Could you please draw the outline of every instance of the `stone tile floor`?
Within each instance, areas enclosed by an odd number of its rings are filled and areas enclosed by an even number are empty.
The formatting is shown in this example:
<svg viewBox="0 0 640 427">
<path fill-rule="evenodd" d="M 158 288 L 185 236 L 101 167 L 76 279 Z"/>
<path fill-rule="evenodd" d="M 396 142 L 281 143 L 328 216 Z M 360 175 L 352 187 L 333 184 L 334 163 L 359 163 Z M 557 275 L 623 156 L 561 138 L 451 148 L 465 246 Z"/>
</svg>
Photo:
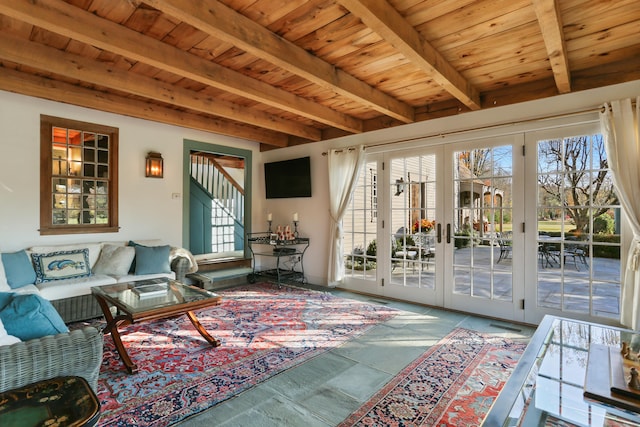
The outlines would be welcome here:
<svg viewBox="0 0 640 427">
<path fill-rule="evenodd" d="M 368 333 L 269 379 L 263 383 L 178 424 L 183 427 L 211 426 L 228 427 L 271 427 L 297 426 L 312 427 L 324 427 L 337 425 L 356 409 L 407 365 L 456 327 L 462 327 L 528 342 L 535 329 L 531 327 L 441 310 L 404 302 L 388 301 L 380 297 L 373 298 L 344 291 L 308 285 L 308 287 L 330 292 L 342 297 L 378 304 L 383 303 L 403 311 L 396 317 L 373 328 Z"/>
</svg>

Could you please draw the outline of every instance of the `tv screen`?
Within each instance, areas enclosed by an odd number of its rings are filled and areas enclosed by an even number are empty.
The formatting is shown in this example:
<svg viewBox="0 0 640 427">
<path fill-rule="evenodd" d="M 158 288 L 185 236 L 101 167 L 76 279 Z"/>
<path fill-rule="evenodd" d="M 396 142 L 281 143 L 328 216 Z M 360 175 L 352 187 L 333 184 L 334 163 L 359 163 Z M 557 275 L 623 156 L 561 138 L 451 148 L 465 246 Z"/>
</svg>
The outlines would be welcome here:
<svg viewBox="0 0 640 427">
<path fill-rule="evenodd" d="M 266 194 L 266 199 L 286 198 L 311 197 L 311 182 L 310 157 L 300 158 L 275 162 L 265 163 L 264 167 Z"/>
</svg>

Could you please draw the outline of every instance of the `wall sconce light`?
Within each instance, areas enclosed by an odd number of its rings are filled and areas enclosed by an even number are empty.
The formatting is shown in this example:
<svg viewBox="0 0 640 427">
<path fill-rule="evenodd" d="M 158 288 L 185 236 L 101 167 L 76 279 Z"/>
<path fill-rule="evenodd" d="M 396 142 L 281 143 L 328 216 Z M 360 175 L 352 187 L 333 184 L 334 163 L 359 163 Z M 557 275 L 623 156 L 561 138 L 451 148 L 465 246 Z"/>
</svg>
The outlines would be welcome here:
<svg viewBox="0 0 640 427">
<path fill-rule="evenodd" d="M 161 154 L 156 152 L 149 152 L 146 157 L 146 161 L 145 176 L 155 178 L 163 178 L 163 159 Z"/>
<path fill-rule="evenodd" d="M 398 196 L 403 193 L 404 189 L 403 186 L 404 182 L 403 178 L 399 178 L 401 179 L 396 179 L 395 184 L 396 182 L 396 191 L 395 196 Z"/>
</svg>

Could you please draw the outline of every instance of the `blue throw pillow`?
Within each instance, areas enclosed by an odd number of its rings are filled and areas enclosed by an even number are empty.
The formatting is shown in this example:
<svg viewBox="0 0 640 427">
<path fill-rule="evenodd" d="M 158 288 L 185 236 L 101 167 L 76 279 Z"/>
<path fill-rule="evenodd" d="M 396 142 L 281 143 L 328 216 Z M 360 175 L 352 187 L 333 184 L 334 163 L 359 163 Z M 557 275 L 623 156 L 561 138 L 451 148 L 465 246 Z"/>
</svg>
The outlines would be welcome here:
<svg viewBox="0 0 640 427">
<path fill-rule="evenodd" d="M 134 258 L 131 264 L 129 271 L 130 274 L 135 274 L 136 264 L 136 260 L 134 255 Z M 127 245 L 135 248 L 137 246 L 144 246 L 130 240 Z"/>
<path fill-rule="evenodd" d="M 25 250 L 13 253 L 2 253 L 1 257 L 4 267 L 7 282 L 12 289 L 15 289 L 26 285 L 35 283 L 36 279 L 35 271 L 30 259 Z"/>
<path fill-rule="evenodd" d="M 170 253 L 170 245 L 149 247 L 140 245 L 136 245 L 135 248 L 136 254 L 135 259 L 136 263 L 135 268 L 135 274 L 138 275 L 148 274 L 167 273 L 171 272 L 169 259 Z"/>
<path fill-rule="evenodd" d="M 23 295 L 14 295 L 10 303 L 0 311 L 0 318 L 6 329 L 8 334 L 15 336 L 24 341 L 50 335 L 54 335 L 70 331 L 60 316 L 51 303 L 47 300 L 36 294 L 25 294 Z"/>
</svg>

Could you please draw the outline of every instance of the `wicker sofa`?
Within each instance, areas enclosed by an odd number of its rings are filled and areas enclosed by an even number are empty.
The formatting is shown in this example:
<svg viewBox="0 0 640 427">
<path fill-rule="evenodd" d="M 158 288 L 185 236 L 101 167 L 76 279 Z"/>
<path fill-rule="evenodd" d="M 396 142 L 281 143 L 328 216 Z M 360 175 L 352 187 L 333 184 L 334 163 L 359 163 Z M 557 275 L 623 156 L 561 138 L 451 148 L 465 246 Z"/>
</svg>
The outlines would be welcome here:
<svg viewBox="0 0 640 427">
<path fill-rule="evenodd" d="M 38 381 L 59 376 L 79 376 L 85 378 L 93 389 L 97 391 L 97 384 L 103 353 L 103 335 L 101 331 L 91 326 L 77 326 L 69 331 L 6 345 L 0 345 L 0 392 L 19 387 Z M 29 283 L 16 288 L 9 285 L 9 279 L 5 276 L 4 256 L 0 264 L 0 292 L 16 295 L 36 294 L 50 302 L 66 323 L 90 319 L 103 316 L 102 311 L 91 293 L 92 286 L 127 282 L 159 277 L 168 277 L 183 281 L 186 274 L 197 270 L 197 264 L 189 252 L 179 248 L 171 248 L 169 258 L 170 272 L 144 274 L 135 274 L 137 270 L 132 273 L 128 266 L 124 274 L 107 274 L 103 271 L 95 274 L 40 283 Z M 87 256 L 92 269 L 97 266 L 99 257 L 107 252 L 107 244 L 112 250 L 114 246 L 126 246 L 124 242 L 119 244 L 109 243 L 95 243 L 32 247 L 24 252 L 33 258 L 33 254 L 65 253 L 71 250 L 78 250 Z M 156 242 L 145 242 L 149 249 Z"/>
<path fill-rule="evenodd" d="M 45 379 L 61 376 L 79 376 L 85 378 L 92 388 L 97 392 L 97 383 L 103 355 L 103 337 L 101 332 L 93 327 L 85 327 L 65 333 L 43 337 L 13 344 L 0 346 L 0 392 L 16 388 Z"/>
</svg>

